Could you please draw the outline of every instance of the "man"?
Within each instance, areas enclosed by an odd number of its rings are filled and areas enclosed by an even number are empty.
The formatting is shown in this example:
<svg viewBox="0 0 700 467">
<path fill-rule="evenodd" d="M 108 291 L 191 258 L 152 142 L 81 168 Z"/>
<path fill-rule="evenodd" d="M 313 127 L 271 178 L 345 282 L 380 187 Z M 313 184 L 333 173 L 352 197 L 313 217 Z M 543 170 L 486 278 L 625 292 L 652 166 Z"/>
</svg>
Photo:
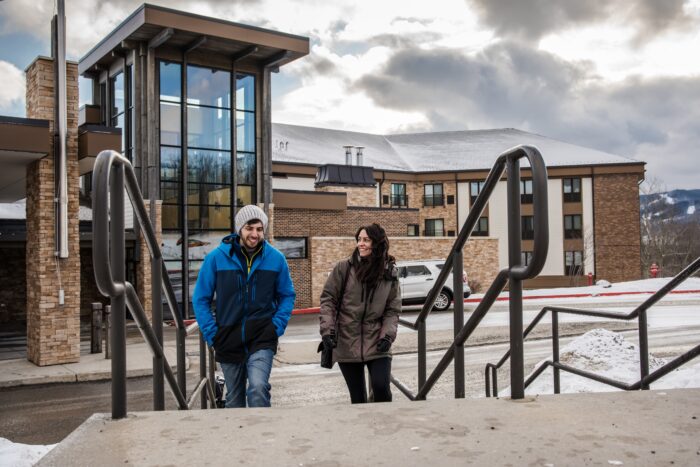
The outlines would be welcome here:
<svg viewBox="0 0 700 467">
<path fill-rule="evenodd" d="M 198 277 L 193 296 L 193 305 L 197 321 L 205 339 L 216 350 L 216 360 L 221 364 L 227 389 L 225 407 L 247 407 L 270 407 L 270 390 L 269 377 L 279 338 L 285 331 L 294 304 L 295 294 L 285 256 L 264 240 L 264 233 L 269 220 L 260 208 L 254 205 L 247 205 L 240 209 L 235 218 L 236 233 L 225 237 L 220 245 L 206 256 Z M 215 316 L 211 306 L 215 295 L 216 299 Z"/>
</svg>

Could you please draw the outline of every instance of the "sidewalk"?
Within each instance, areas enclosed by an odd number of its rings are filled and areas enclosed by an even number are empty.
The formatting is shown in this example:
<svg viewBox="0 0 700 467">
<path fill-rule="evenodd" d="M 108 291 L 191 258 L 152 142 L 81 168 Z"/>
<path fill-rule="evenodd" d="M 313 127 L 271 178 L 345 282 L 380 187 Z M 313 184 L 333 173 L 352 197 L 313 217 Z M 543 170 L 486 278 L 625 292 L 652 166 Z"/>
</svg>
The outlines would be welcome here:
<svg viewBox="0 0 700 467">
<path fill-rule="evenodd" d="M 30 385 L 105 380 L 111 379 L 111 359 L 106 359 L 104 352 L 96 354 L 80 354 L 80 362 L 67 364 L 44 366 L 38 366 L 24 358 L 11 359 L 0 361 L 0 389 L 4 388 Z M 130 325 L 128 331 L 130 335 L 127 339 L 126 354 L 128 378 L 153 375 L 152 360 L 152 355 L 148 347 L 139 334 L 133 336 L 135 327 Z M 176 353 L 174 337 L 169 336 L 166 329 L 165 342 L 165 356 L 172 369 L 176 370 Z M 186 365 L 189 369 L 189 359 L 186 359 Z"/>
</svg>

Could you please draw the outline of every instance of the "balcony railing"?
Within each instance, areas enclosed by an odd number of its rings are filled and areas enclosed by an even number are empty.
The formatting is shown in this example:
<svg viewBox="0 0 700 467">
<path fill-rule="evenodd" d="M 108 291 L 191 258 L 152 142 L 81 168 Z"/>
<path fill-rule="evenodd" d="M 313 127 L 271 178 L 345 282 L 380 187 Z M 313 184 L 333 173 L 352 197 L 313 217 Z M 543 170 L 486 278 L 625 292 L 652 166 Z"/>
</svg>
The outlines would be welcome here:
<svg viewBox="0 0 700 467">
<path fill-rule="evenodd" d="M 429 207 L 444 206 L 444 196 L 442 195 L 427 195 L 423 196 L 423 203 L 424 207 Z"/>
<path fill-rule="evenodd" d="M 393 193 L 390 197 L 390 206 L 393 207 L 397 207 L 401 208 L 404 207 L 408 207 L 408 196 L 406 195 L 393 195 Z"/>
<path fill-rule="evenodd" d="M 427 229 L 423 231 L 423 235 L 427 237 L 444 237 L 445 235 L 445 229 Z"/>
</svg>

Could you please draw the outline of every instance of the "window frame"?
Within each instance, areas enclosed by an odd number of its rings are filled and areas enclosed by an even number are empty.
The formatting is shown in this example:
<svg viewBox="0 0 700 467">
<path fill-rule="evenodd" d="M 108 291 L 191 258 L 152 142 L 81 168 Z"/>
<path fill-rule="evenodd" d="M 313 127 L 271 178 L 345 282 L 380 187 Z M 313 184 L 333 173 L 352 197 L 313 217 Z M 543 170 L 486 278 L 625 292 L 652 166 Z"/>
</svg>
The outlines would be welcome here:
<svg viewBox="0 0 700 467">
<path fill-rule="evenodd" d="M 521 240 L 534 240 L 534 216 L 530 215 L 521 216 Z"/>
<path fill-rule="evenodd" d="M 481 216 L 478 220 L 471 234 L 472 236 L 476 236 L 485 237 L 489 236 L 489 220 L 488 216 Z"/>
<path fill-rule="evenodd" d="M 583 229 L 582 216 L 581 214 L 568 214 L 563 216 L 564 234 L 564 239 L 578 239 L 582 238 Z M 570 220 L 571 227 L 567 229 L 567 221 Z M 578 220 L 579 228 L 576 228 L 576 220 Z"/>
<path fill-rule="evenodd" d="M 581 202 L 581 193 L 582 181 L 581 177 L 568 177 L 562 179 L 562 184 L 563 202 Z M 569 183 L 567 188 L 567 182 Z"/>
<path fill-rule="evenodd" d="M 425 229 L 424 232 L 424 236 L 429 237 L 444 237 L 445 235 L 444 218 L 435 218 L 431 219 L 425 219 L 424 224 Z M 439 231 L 435 226 L 436 222 L 440 222 L 442 227 Z M 431 229 L 427 228 L 430 222 L 434 227 Z M 441 235 L 437 235 L 438 232 Z"/>
<path fill-rule="evenodd" d="M 583 251 L 579 250 L 574 250 L 570 251 L 564 251 L 564 276 L 582 276 L 584 273 L 585 264 L 584 263 Z"/>
<path fill-rule="evenodd" d="M 425 183 L 423 191 L 423 207 L 439 207 L 444 206 L 445 202 L 444 188 L 443 183 Z M 434 188 L 439 187 L 439 194 L 435 194 L 436 190 Z M 428 194 L 428 188 L 430 187 L 431 194 Z"/>
<path fill-rule="evenodd" d="M 287 260 L 294 259 L 308 259 L 308 237 L 286 236 L 282 237 L 274 237 L 274 244 L 275 248 L 279 250 L 283 254 Z M 284 241 L 294 241 L 294 240 L 303 242 L 302 252 L 302 256 L 288 256 L 285 252 L 285 248 L 279 245 L 279 242 Z"/>
</svg>

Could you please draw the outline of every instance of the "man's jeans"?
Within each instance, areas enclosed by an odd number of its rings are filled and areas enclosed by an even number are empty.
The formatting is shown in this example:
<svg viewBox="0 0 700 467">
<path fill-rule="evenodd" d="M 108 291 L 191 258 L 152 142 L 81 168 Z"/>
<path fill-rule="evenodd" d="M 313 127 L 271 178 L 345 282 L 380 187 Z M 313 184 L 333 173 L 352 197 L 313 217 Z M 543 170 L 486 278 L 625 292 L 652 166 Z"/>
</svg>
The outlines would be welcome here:
<svg viewBox="0 0 700 467">
<path fill-rule="evenodd" d="M 225 408 L 246 407 L 246 398 L 248 407 L 270 407 L 270 386 L 269 381 L 274 353 L 273 349 L 263 349 L 250 354 L 243 363 L 220 363 L 224 376 L 227 389 Z M 246 389 L 246 379 L 248 384 Z"/>
</svg>

